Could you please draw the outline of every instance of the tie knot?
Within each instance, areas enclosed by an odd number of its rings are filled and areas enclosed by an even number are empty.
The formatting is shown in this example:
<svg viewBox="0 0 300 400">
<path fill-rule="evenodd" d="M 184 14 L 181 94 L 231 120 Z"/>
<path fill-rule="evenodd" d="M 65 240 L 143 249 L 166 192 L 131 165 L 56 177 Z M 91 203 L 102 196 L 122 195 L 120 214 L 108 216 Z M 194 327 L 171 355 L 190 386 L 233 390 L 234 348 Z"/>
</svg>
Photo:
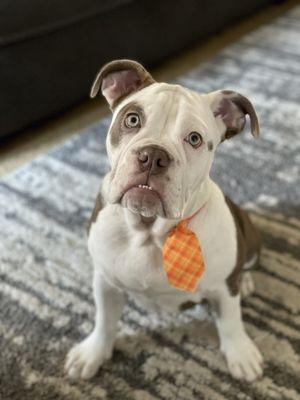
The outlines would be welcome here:
<svg viewBox="0 0 300 400">
<path fill-rule="evenodd" d="M 185 219 L 181 221 L 176 225 L 176 229 L 180 230 L 181 231 L 189 231 L 188 227 L 189 219 Z"/>
</svg>

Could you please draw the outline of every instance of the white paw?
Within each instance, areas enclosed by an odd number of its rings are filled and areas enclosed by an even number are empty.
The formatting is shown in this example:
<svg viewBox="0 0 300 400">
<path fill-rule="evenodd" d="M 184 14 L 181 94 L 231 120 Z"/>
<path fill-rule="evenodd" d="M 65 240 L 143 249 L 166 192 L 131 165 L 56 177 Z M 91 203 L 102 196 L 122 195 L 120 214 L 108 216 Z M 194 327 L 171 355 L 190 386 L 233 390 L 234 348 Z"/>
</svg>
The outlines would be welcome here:
<svg viewBox="0 0 300 400">
<path fill-rule="evenodd" d="M 227 361 L 228 367 L 233 377 L 239 379 L 243 379 L 250 382 L 255 380 L 262 376 L 263 372 L 262 366 L 263 360 L 262 356 L 260 352 L 252 340 L 248 337 L 246 333 L 242 333 L 234 338 L 232 338 L 222 345 L 221 349 L 225 356 Z"/>
<path fill-rule="evenodd" d="M 244 272 L 242 276 L 241 289 L 241 294 L 243 298 L 247 297 L 248 296 L 254 292 L 255 287 L 254 282 L 252 276 L 250 272 Z"/>
<path fill-rule="evenodd" d="M 92 334 L 80 343 L 74 346 L 68 353 L 65 365 L 65 369 L 67 373 L 71 379 L 89 379 L 93 377 L 97 372 L 100 367 L 107 359 L 111 358 L 112 350 L 112 346 L 102 342 L 98 337 Z"/>
</svg>

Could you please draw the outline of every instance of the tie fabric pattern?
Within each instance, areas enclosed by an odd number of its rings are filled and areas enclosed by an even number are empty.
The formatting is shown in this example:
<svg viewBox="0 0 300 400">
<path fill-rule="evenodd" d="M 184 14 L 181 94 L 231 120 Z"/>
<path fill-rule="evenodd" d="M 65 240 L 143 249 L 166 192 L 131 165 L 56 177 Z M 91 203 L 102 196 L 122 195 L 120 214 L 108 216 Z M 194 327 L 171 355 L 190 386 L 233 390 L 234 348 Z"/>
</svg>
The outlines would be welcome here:
<svg viewBox="0 0 300 400">
<path fill-rule="evenodd" d="M 185 291 L 191 292 L 195 291 L 197 284 L 205 269 L 203 257 L 200 244 L 194 232 L 187 227 L 190 217 L 178 223 L 168 235 L 163 248 L 163 262 L 166 275 L 170 284 L 176 288 Z"/>
</svg>

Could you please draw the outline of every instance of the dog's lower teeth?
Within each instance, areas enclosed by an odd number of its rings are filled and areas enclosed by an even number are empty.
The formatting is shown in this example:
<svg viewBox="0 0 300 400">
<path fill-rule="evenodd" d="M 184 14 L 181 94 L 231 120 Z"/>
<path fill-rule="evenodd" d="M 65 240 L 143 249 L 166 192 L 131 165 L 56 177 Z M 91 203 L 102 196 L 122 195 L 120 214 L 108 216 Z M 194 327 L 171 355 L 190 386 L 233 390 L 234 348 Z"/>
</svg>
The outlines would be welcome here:
<svg viewBox="0 0 300 400">
<path fill-rule="evenodd" d="M 140 188 L 145 188 L 143 189 L 153 190 L 152 187 L 145 185 L 141 185 L 141 184 L 137 186 Z"/>
</svg>

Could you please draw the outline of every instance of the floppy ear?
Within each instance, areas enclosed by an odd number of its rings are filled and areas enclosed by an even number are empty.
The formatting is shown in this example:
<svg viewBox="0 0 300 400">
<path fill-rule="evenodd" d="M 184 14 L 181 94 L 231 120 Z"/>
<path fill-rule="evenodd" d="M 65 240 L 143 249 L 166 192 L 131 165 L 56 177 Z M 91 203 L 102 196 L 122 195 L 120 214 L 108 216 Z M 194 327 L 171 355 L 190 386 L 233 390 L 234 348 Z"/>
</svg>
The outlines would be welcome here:
<svg viewBox="0 0 300 400">
<path fill-rule="evenodd" d="M 130 60 L 115 60 L 105 65 L 98 73 L 94 81 L 90 94 L 92 98 L 96 96 L 100 89 L 112 109 L 116 103 L 116 102 L 133 92 L 141 89 L 155 82 L 151 75 L 146 71 L 142 65 L 137 62 Z"/>
<path fill-rule="evenodd" d="M 220 90 L 209 94 L 211 101 L 210 105 L 215 117 L 218 119 L 222 120 L 226 127 L 222 140 L 230 138 L 241 132 L 245 126 L 246 120 L 246 115 L 248 114 L 250 118 L 251 128 L 251 132 L 254 137 L 258 137 L 259 133 L 259 125 L 257 116 L 254 108 L 251 102 L 244 96 L 236 92 L 228 90 Z"/>
</svg>

